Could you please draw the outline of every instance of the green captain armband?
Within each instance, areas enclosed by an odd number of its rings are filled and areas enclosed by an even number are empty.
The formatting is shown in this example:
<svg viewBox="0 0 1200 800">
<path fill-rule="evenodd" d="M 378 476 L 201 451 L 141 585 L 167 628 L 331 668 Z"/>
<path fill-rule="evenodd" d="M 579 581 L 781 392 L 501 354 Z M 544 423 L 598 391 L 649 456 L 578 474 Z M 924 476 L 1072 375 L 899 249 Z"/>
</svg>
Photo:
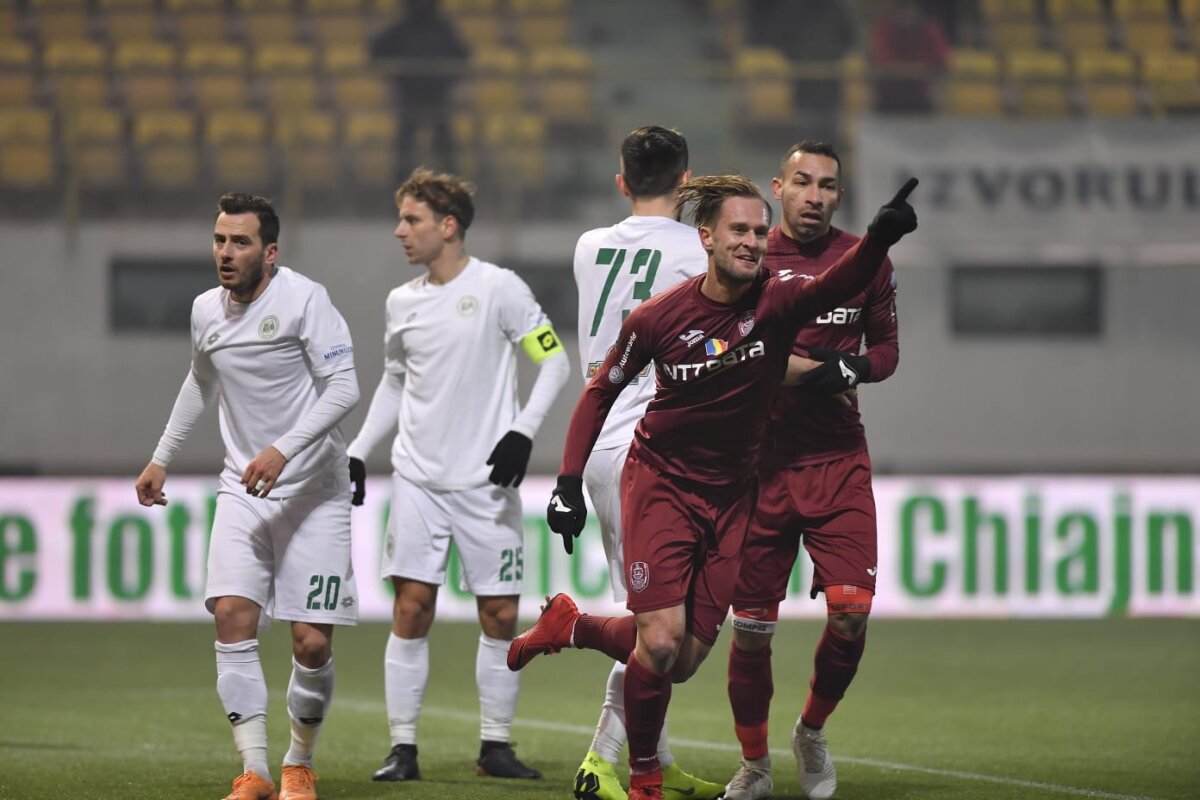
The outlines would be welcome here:
<svg viewBox="0 0 1200 800">
<path fill-rule="evenodd" d="M 545 324 L 533 330 L 523 337 L 520 342 L 524 350 L 533 363 L 538 364 L 551 356 L 564 350 L 562 343 L 550 324 Z"/>
</svg>

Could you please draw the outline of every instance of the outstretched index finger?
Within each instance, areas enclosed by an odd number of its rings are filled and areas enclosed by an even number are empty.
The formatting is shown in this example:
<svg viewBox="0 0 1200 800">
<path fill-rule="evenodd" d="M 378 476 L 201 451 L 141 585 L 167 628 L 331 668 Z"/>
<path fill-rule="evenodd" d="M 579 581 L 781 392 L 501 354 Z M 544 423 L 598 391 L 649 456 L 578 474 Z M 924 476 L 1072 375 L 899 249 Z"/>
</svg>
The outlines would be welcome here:
<svg viewBox="0 0 1200 800">
<path fill-rule="evenodd" d="M 889 208 L 899 208 L 906 200 L 919 183 L 918 177 L 910 177 L 890 202 L 885 205 Z"/>
</svg>

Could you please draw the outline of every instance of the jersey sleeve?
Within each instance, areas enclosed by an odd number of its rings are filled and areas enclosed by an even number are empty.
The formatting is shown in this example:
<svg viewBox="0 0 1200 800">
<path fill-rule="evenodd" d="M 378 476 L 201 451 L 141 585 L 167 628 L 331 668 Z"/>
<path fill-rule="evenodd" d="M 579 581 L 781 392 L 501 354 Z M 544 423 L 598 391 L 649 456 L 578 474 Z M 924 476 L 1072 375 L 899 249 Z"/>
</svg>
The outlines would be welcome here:
<svg viewBox="0 0 1200 800">
<path fill-rule="evenodd" d="M 538 363 L 564 350 L 563 345 L 554 330 L 549 318 L 541 308 L 527 284 L 513 272 L 505 270 L 502 274 L 498 296 L 498 317 L 500 326 L 506 338 L 514 344 L 519 344 L 534 363 Z"/>
<path fill-rule="evenodd" d="M 850 299 L 868 288 L 887 256 L 887 248 L 875 242 L 868 235 L 860 240 L 843 254 L 829 269 L 811 280 L 804 280 L 793 273 L 776 279 L 779 283 L 786 314 L 798 325 Z"/>
<path fill-rule="evenodd" d="M 347 324 L 342 316 L 333 305 L 324 287 L 316 285 L 309 300 L 302 322 L 301 339 L 310 361 L 314 376 L 326 377 L 340 371 L 354 368 L 352 338 Z"/>
<path fill-rule="evenodd" d="M 653 358 L 653 332 L 650 324 L 651 316 L 644 312 L 645 306 L 638 306 L 625 321 L 615 344 L 579 399 L 568 428 L 560 474 L 580 476 L 612 406 L 618 396 Z"/>
<path fill-rule="evenodd" d="M 885 259 L 877 277 L 868 290 L 864 305 L 863 326 L 866 349 L 863 354 L 871 362 L 870 382 L 879 382 L 891 377 L 898 365 L 898 325 L 895 300 L 896 296 L 897 277 L 890 259 Z"/>
<path fill-rule="evenodd" d="M 386 306 L 386 316 L 384 342 L 384 372 L 391 375 L 402 376 L 407 372 L 407 359 L 402 340 L 397 330 L 395 302 L 393 296 L 389 296 Z"/>
</svg>

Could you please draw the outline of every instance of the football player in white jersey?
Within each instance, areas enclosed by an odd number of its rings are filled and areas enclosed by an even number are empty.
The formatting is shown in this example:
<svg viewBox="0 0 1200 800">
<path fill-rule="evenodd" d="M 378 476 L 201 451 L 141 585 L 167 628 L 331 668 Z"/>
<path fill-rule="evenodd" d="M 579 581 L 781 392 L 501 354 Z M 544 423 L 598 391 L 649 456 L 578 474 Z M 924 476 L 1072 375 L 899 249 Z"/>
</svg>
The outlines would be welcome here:
<svg viewBox="0 0 1200 800">
<path fill-rule="evenodd" d="M 676 131 L 655 125 L 633 130 L 621 143 L 621 172 L 615 177 L 617 187 L 631 202 L 631 215 L 614 226 L 587 231 L 578 239 L 574 259 L 574 274 L 579 294 L 578 337 L 585 381 L 590 380 L 617 338 L 624 319 L 636 305 L 663 290 L 706 271 L 708 260 L 695 228 L 677 221 L 676 188 L 689 179 L 687 141 Z M 652 367 L 647 367 L 615 401 L 582 475 L 601 525 L 602 539 L 609 562 L 614 601 L 624 603 L 627 595 L 621 543 L 620 487 L 622 469 L 637 425 L 656 390 Z M 605 700 L 592 744 L 575 778 L 574 795 L 582 800 L 626 800 L 614 766 L 626 741 L 623 686 L 625 665 L 616 661 L 608 679 Z M 665 725 L 657 752 L 664 771 L 664 798 L 706 799 L 720 796 L 725 786 L 701 780 L 681 770 L 670 751 Z"/>
<path fill-rule="evenodd" d="M 276 795 L 267 760 L 267 691 L 256 636 L 262 614 L 292 622 L 293 666 L 287 693 L 292 742 L 283 762 L 279 800 L 316 800 L 312 756 L 320 726 L 330 706 L 334 686 L 333 625 L 357 622 L 356 586 L 351 563 L 350 496 L 345 441 L 337 425 L 360 399 L 350 332 L 324 287 L 277 263 L 280 223 L 269 200 L 236 192 L 220 198 L 212 245 L 220 286 L 198 295 L 192 307 L 192 363 L 152 458 L 136 482 L 137 499 L 146 506 L 167 504 L 163 489 L 169 463 L 213 398 L 217 401 L 225 453 L 207 562 L 206 605 L 216 622 L 217 689 L 244 763 L 226 800 L 274 800 Z"/>
<path fill-rule="evenodd" d="M 458 177 L 417 168 L 395 194 L 399 220 L 395 232 L 410 263 L 424 266 L 426 273 L 394 289 L 387 298 L 384 372 L 359 433 L 348 448 L 356 502 L 361 502 L 365 460 L 375 445 L 392 436 L 393 495 L 381 572 L 394 586 L 393 626 L 385 651 L 385 696 L 392 748 L 374 781 L 418 780 L 416 732 L 429 672 L 428 632 L 433 624 L 438 587 L 445 581 L 450 543 L 453 539 L 462 562 L 464 583 L 476 597 L 481 630 L 475 665 L 481 712 L 481 748 L 476 771 L 496 777 L 541 778 L 540 773 L 519 762 L 508 740 L 519 688 L 519 676 L 506 668 L 507 650 L 515 634 L 523 567 L 523 516 L 517 487 L 523 479 L 535 434 L 570 373 L 569 360 L 553 328 L 527 285 L 515 273 L 469 255 L 463 239 L 474 216 L 473 186 Z M 519 405 L 516 350 L 521 349 L 539 368 L 525 407 Z"/>
</svg>

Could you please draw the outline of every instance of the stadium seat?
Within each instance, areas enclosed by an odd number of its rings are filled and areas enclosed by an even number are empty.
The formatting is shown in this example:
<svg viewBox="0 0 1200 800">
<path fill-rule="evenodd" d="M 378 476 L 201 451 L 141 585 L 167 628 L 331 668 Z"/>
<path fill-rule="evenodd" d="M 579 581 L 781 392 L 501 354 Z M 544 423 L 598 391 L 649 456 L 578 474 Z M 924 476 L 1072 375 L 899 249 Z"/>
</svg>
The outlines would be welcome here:
<svg viewBox="0 0 1200 800">
<path fill-rule="evenodd" d="M 37 19 L 36 29 L 41 40 L 47 42 L 55 40 L 82 40 L 87 39 L 91 32 L 91 24 L 86 9 L 81 5 L 76 8 L 61 8 L 45 10 L 36 15 Z"/>
<path fill-rule="evenodd" d="M 287 13 L 292 11 L 295 5 L 294 0 L 235 0 L 234 5 L 235 9 L 242 13 L 270 12 L 279 13 Z"/>
<path fill-rule="evenodd" d="M 328 75 L 353 74 L 361 73 L 369 68 L 370 58 L 366 45 L 361 42 L 335 42 L 327 45 L 321 52 L 321 70 Z"/>
<path fill-rule="evenodd" d="M 1045 0 L 1045 4 L 1047 16 L 1054 20 L 1063 20 L 1068 18 L 1085 19 L 1102 19 L 1105 13 L 1103 0 Z"/>
<path fill-rule="evenodd" d="M 154 110 L 134 113 L 132 117 L 132 143 L 139 148 L 157 144 L 185 145 L 193 143 L 196 135 L 196 119 L 193 112 L 181 110 Z"/>
<path fill-rule="evenodd" d="M 539 15 L 517 17 L 514 21 L 514 34 L 517 44 L 521 47 L 526 49 L 541 46 L 564 44 L 569 40 L 570 20 L 566 16 Z"/>
<path fill-rule="evenodd" d="M 305 145 L 285 150 L 282 154 L 286 180 L 301 189 L 329 189 L 339 185 L 341 178 L 341 151 L 334 146 Z"/>
<path fill-rule="evenodd" d="M 544 182 L 545 176 L 546 141 L 548 130 L 547 121 L 539 115 L 530 113 L 485 115 L 482 120 L 481 142 L 494 169 L 504 181 L 510 181 L 523 188 L 535 188 Z"/>
<path fill-rule="evenodd" d="M 1162 20 L 1169 20 L 1171 16 L 1171 0 L 1112 0 L 1112 10 L 1115 17 L 1119 20 L 1126 20 L 1136 18 L 1146 18 Z"/>
<path fill-rule="evenodd" d="M 16 39 L 20 31 L 20 24 L 16 9 L 13 4 L 7 4 L 0 8 L 0 40 Z"/>
<path fill-rule="evenodd" d="M 49 72 L 100 72 L 107 68 L 107 52 L 103 46 L 93 41 L 82 39 L 57 39 L 46 43 L 43 52 L 43 67 Z"/>
<path fill-rule="evenodd" d="M 146 41 L 122 41 L 115 44 L 113 49 L 112 66 L 115 71 L 122 72 L 140 71 L 163 72 L 173 70 L 176 66 L 178 54 L 174 46 L 165 42 L 145 40 Z"/>
<path fill-rule="evenodd" d="M 85 189 L 101 189 L 124 190 L 128 184 L 128 161 L 126 149 L 121 144 L 81 144 L 74 150 L 68 152 L 67 156 L 71 171 L 78 179 L 81 187 Z"/>
<path fill-rule="evenodd" d="M 999 59 L 993 52 L 985 50 L 957 48 L 951 54 L 946 88 L 945 109 L 950 114 L 968 117 L 999 117 L 1004 111 L 1003 93 L 1000 78 L 1001 72 Z"/>
<path fill-rule="evenodd" d="M 1200 112 L 1200 60 L 1195 53 L 1167 52 L 1147 53 L 1142 56 L 1142 79 L 1148 90 L 1151 108 L 1156 115 L 1193 114 Z"/>
<path fill-rule="evenodd" d="M 980 10 L 984 17 L 992 21 L 1003 19 L 1017 19 L 1029 21 L 1035 20 L 1037 13 L 1036 0 L 981 0 Z"/>
<path fill-rule="evenodd" d="M 109 82 L 107 76 L 103 74 L 89 73 L 91 74 L 67 74 L 55 76 L 48 83 L 55 104 L 61 108 L 90 107 L 107 105 L 109 91 Z"/>
<path fill-rule="evenodd" d="M 498 12 L 498 0 L 442 0 L 441 5 L 442 9 L 448 14 L 455 17 L 476 14 L 494 14 Z"/>
<path fill-rule="evenodd" d="M 263 146 L 266 142 L 267 134 L 267 117 L 263 112 L 246 109 L 239 109 L 230 111 L 215 111 L 208 113 L 204 121 L 203 136 L 205 144 L 212 147 L 219 147 L 231 144 L 237 144 Z"/>
<path fill-rule="evenodd" d="M 350 172 L 355 185 L 360 188 L 394 188 L 396 181 L 396 156 L 394 146 L 376 146 L 352 151 L 349 157 Z"/>
<path fill-rule="evenodd" d="M 1063 48 L 1070 52 L 1077 52 L 1083 50 L 1099 50 L 1107 48 L 1111 40 L 1111 33 L 1108 23 L 1102 19 L 1067 19 L 1060 23 L 1058 29 L 1058 38 Z"/>
<path fill-rule="evenodd" d="M 224 0 L 162 0 L 164 7 L 170 10 L 178 12 L 193 12 L 197 11 L 212 12 L 222 11 L 225 5 Z"/>
<path fill-rule="evenodd" d="M 492 47 L 500 45 L 504 38 L 504 30 L 502 22 L 498 16 L 468 16 L 454 19 L 454 24 L 457 31 L 465 43 L 473 50 L 486 47 Z"/>
<path fill-rule="evenodd" d="M 332 147 L 336 145 L 338 140 L 338 117 L 332 113 L 321 110 L 311 110 L 301 111 L 283 110 L 275 113 L 273 125 L 273 141 L 282 149 L 295 149 L 310 146 Z"/>
<path fill-rule="evenodd" d="M 1001 76 L 1001 67 L 999 58 L 993 51 L 971 48 L 955 48 L 951 53 L 949 63 L 949 75 L 954 78 L 967 78 L 995 80 Z"/>
<path fill-rule="evenodd" d="M 1108 51 L 1081 52 L 1075 56 L 1075 73 L 1081 88 L 1081 97 L 1084 111 L 1094 116 L 1113 117 L 1126 117 L 1136 115 L 1140 109 L 1140 102 L 1135 81 L 1136 75 L 1134 60 L 1129 53 Z"/>
<path fill-rule="evenodd" d="M 1013 51 L 1007 55 L 1008 74 L 1013 83 L 1016 96 L 1015 108 L 1020 115 L 1028 117 L 1062 117 L 1070 113 L 1070 98 L 1067 61 L 1060 53 L 1048 50 Z"/>
<path fill-rule="evenodd" d="M 1033 21 L 1017 20 L 1003 21 L 997 20 L 990 27 L 991 40 L 1000 50 L 1028 50 L 1040 47 L 1043 39 L 1042 28 L 1039 23 Z"/>
<path fill-rule="evenodd" d="M 20 71 L 32 75 L 34 63 L 34 50 L 32 45 L 27 42 L 16 39 L 5 38 L 0 40 L 0 70 L 9 70 Z"/>
<path fill-rule="evenodd" d="M 30 72 L 15 72 L 13 73 L 0 73 L 0 108 L 28 106 L 33 104 L 35 92 L 35 78 Z"/>
<path fill-rule="evenodd" d="M 182 65 L 185 70 L 192 73 L 221 73 L 240 72 L 245 69 L 247 60 L 245 51 L 240 45 L 226 42 L 192 42 L 186 46 L 183 54 Z"/>
<path fill-rule="evenodd" d="M 268 42 L 259 45 L 255 50 L 252 57 L 252 67 L 255 72 L 272 75 L 291 74 L 296 75 L 311 74 L 316 64 L 316 53 L 311 47 L 293 42 Z"/>
<path fill-rule="evenodd" d="M 737 87 L 735 91 L 740 103 L 740 109 L 748 122 L 774 122 L 788 120 L 793 116 L 793 100 L 792 67 L 786 56 L 774 48 L 755 47 L 742 49 L 736 56 L 732 68 Z"/>
<path fill-rule="evenodd" d="M 341 44 L 365 46 L 369 38 L 369 28 L 363 17 L 353 14 L 328 14 L 311 17 L 314 40 L 328 47 L 334 44 Z"/>
<path fill-rule="evenodd" d="M 75 177 L 83 188 L 119 188 L 127 178 L 127 159 L 124 144 L 124 117 L 119 111 L 109 108 L 88 108 L 64 115 L 62 126 L 67 175 Z"/>
<path fill-rule="evenodd" d="M 48 142 L 51 138 L 53 127 L 53 117 L 50 111 L 40 107 L 0 109 L 0 143 L 8 144 L 15 142 Z"/>
<path fill-rule="evenodd" d="M 0 185 L 10 189 L 39 189 L 50 188 L 56 179 L 56 163 L 53 149 L 49 144 L 22 142 L 18 143 L 0 145 Z"/>
<path fill-rule="evenodd" d="M 188 43 L 199 42 L 206 43 L 223 42 L 227 35 L 227 21 L 225 15 L 218 11 L 199 10 L 182 12 L 175 17 L 174 29 L 177 37 L 183 42 Z"/>
<path fill-rule="evenodd" d="M 518 78 L 523 62 L 517 49 L 504 47 L 484 47 L 472 52 L 471 63 L 472 79 L 470 83 L 473 107 L 485 113 L 502 113 L 514 111 L 522 105 L 521 85 Z"/>
<path fill-rule="evenodd" d="M 244 35 L 247 40 L 252 43 L 277 42 L 291 42 L 297 40 L 298 28 L 297 17 L 290 13 L 261 12 L 243 14 L 241 18 L 235 25 Z"/>
<path fill-rule="evenodd" d="M 334 106 L 341 110 L 360 109 L 379 109 L 388 108 L 391 104 L 389 88 L 386 82 L 378 77 L 357 75 L 358 76 L 335 77 L 330 80 L 331 95 Z"/>
<path fill-rule="evenodd" d="M 383 145 L 395 145 L 398 122 L 394 114 L 384 111 L 353 111 L 345 114 L 343 140 L 344 144 L 351 148 L 360 148 L 364 146 Z"/>
<path fill-rule="evenodd" d="M 87 144 L 120 145 L 124 137 L 124 116 L 119 110 L 108 107 L 96 107 L 75 110 L 62 116 L 63 144 Z"/>
<path fill-rule="evenodd" d="M 200 173 L 199 153 L 193 145 L 172 144 L 146 147 L 138 149 L 138 158 L 142 184 L 145 189 L 175 191 L 193 189 L 198 181 Z"/>
<path fill-rule="evenodd" d="M 592 116 L 592 62 L 587 53 L 581 49 L 566 47 L 549 47 L 536 50 L 529 57 L 530 72 L 538 106 L 546 117 L 553 121 L 566 121 L 589 122 Z"/>
<path fill-rule="evenodd" d="M 171 74 L 132 74 L 123 77 L 120 81 L 120 92 L 125 108 L 132 110 L 137 110 L 174 107 L 182 104 L 184 97 L 183 87 L 178 78 Z"/>
<path fill-rule="evenodd" d="M 317 15 L 332 14 L 352 14 L 362 12 L 365 0 L 306 0 L 305 4 L 309 13 Z"/>
<path fill-rule="evenodd" d="M 250 103 L 250 95 L 247 81 L 242 76 L 218 74 L 214 75 L 199 75 L 192 79 L 192 97 L 196 108 L 202 111 L 213 110 L 220 108 L 236 108 L 247 107 Z"/>
<path fill-rule="evenodd" d="M 509 0 L 509 8 L 511 12 L 518 15 L 541 14 L 553 14 L 565 16 L 570 12 L 569 0 Z"/>
<path fill-rule="evenodd" d="M 156 8 L 158 4 L 157 0 L 96 0 L 96 4 L 98 8 L 107 13 L 113 13 L 126 10 L 131 11 L 152 11 Z"/>
<path fill-rule="evenodd" d="M 1125 22 L 1123 29 L 1123 37 L 1125 45 L 1128 49 L 1142 53 L 1160 52 L 1174 49 L 1176 44 L 1176 37 L 1174 25 L 1170 20 L 1131 19 Z"/>
<path fill-rule="evenodd" d="M 110 41 L 114 42 L 137 41 L 154 41 L 158 35 L 158 19 L 154 11 L 149 9 L 134 9 L 128 10 L 111 11 L 104 16 L 106 33 Z"/>
<path fill-rule="evenodd" d="M 267 104 L 273 110 L 312 108 L 319 103 L 319 87 L 317 81 L 311 76 L 288 75 L 290 76 L 272 76 L 264 79 L 262 85 Z"/>
</svg>

